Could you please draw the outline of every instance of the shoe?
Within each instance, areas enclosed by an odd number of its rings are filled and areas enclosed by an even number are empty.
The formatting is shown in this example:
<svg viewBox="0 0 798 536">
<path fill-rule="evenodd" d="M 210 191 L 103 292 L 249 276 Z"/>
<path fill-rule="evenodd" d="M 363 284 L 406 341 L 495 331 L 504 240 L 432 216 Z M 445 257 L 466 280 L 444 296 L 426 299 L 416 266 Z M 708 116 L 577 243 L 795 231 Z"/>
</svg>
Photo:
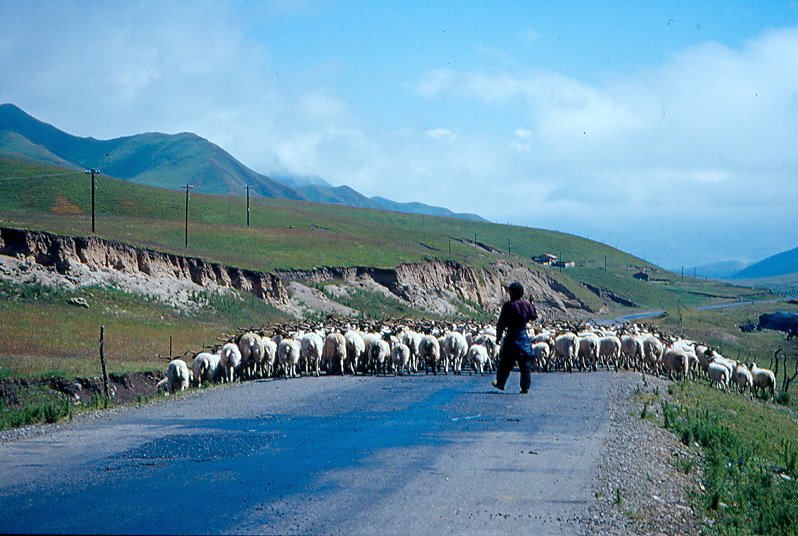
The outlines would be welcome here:
<svg viewBox="0 0 798 536">
<path fill-rule="evenodd" d="M 529 391 L 527 390 L 522 390 L 521 389 L 520 394 L 528 394 Z"/>
<path fill-rule="evenodd" d="M 499 390 L 504 391 L 504 387 L 499 385 L 497 382 L 498 381 L 493 381 L 491 384 L 493 387 Z"/>
</svg>

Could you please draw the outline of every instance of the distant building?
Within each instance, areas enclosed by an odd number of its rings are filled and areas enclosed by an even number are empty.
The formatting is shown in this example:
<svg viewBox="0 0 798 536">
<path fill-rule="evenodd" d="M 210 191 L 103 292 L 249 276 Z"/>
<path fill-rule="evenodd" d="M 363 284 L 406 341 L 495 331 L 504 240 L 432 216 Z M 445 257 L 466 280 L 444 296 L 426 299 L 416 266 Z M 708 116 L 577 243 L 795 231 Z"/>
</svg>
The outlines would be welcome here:
<svg viewBox="0 0 798 536">
<path fill-rule="evenodd" d="M 634 274 L 633 273 L 633 278 L 643 281 L 649 281 L 649 277 L 648 273 L 641 271 Z"/>
<path fill-rule="evenodd" d="M 533 257 L 532 256 L 532 260 L 540 264 L 550 266 L 555 265 L 556 261 L 557 263 L 558 256 L 547 253 L 539 256 Z"/>
<path fill-rule="evenodd" d="M 557 261 L 552 264 L 552 266 L 562 268 L 570 268 L 575 267 L 576 263 L 573 261 Z"/>
</svg>

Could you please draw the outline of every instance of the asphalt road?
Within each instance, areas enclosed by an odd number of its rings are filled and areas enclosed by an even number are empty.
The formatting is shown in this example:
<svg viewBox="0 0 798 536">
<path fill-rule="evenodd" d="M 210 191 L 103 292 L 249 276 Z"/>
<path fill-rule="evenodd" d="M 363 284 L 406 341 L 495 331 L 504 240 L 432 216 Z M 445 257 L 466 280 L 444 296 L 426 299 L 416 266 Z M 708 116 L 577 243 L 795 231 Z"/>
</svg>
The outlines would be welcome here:
<svg viewBox="0 0 798 536">
<path fill-rule="evenodd" d="M 74 422 L 31 438 L 0 443 L 0 533 L 140 533 L 415 534 L 484 533 L 573 534 L 577 520 L 592 500 L 591 484 L 603 437 L 607 432 L 607 383 L 613 379 L 609 373 L 534 375 L 532 392 L 525 396 L 517 393 L 518 373 L 513 373 L 504 394 L 490 387 L 491 376 L 331 377 L 253 382 Z"/>
</svg>

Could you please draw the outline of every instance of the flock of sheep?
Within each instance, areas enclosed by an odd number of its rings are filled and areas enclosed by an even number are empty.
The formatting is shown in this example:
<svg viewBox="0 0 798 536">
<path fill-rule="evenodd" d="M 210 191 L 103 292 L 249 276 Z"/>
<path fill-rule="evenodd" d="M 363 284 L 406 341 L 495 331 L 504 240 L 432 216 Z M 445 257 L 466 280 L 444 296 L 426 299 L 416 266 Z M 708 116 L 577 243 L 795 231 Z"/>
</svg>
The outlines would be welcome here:
<svg viewBox="0 0 798 536">
<path fill-rule="evenodd" d="M 268 337 L 263 329 L 242 330 L 218 348 L 197 353 L 190 368 L 182 358 L 172 360 L 158 388 L 172 392 L 206 384 L 277 376 L 290 379 L 302 374 L 400 374 L 452 372 L 459 375 L 466 368 L 472 373 L 494 372 L 500 345 L 492 326 L 470 324 L 442 326 L 433 322 L 393 324 L 310 326 L 276 326 Z M 599 370 L 597 368 L 634 370 L 679 379 L 704 377 L 713 385 L 725 391 L 748 392 L 751 398 L 759 391 L 775 395 L 775 377 L 772 371 L 724 357 L 716 350 L 698 342 L 665 334 L 653 328 L 634 325 L 612 329 L 593 325 L 539 324 L 528 329 L 533 351 L 532 370 L 538 372 Z"/>
</svg>

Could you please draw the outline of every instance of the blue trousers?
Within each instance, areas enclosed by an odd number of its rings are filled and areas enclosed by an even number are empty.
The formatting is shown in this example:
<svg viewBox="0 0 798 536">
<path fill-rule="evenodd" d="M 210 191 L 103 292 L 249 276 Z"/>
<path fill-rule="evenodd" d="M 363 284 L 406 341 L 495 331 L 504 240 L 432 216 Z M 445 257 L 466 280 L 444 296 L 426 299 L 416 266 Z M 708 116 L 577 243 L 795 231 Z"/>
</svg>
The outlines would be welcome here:
<svg viewBox="0 0 798 536">
<path fill-rule="evenodd" d="M 531 344 L 525 330 L 519 333 L 508 333 L 500 350 L 496 381 L 499 388 L 504 388 L 510 373 L 517 363 L 520 373 L 520 390 L 526 392 L 531 386 L 531 369 L 532 353 Z"/>
</svg>

